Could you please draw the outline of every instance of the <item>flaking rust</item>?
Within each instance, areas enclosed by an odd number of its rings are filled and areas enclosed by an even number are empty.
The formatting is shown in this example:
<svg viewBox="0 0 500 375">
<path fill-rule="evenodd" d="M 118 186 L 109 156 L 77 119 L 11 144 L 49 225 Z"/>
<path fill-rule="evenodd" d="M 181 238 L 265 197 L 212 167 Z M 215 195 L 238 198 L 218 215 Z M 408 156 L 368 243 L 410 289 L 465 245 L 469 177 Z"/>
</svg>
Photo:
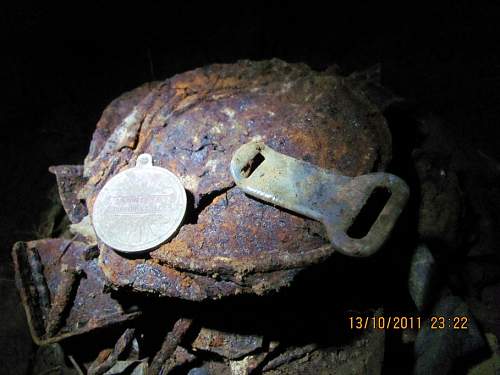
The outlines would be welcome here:
<svg viewBox="0 0 500 375">
<path fill-rule="evenodd" d="M 162 368 L 165 364 L 168 359 L 174 354 L 175 350 L 192 325 L 192 320 L 187 318 L 179 318 L 175 323 L 171 331 L 167 334 L 161 347 L 152 360 L 147 373 L 149 375 L 154 375 L 159 374 Z"/>
<path fill-rule="evenodd" d="M 59 331 L 64 323 L 65 316 L 67 315 L 71 306 L 72 299 L 78 287 L 79 280 L 83 275 L 83 271 L 79 268 L 73 268 L 69 267 L 65 264 L 62 264 L 60 269 L 61 279 L 51 304 L 51 308 L 46 321 L 46 335 L 49 337 L 56 335 Z"/>
<path fill-rule="evenodd" d="M 63 252 L 70 245 L 69 240 L 59 239 L 42 240 L 16 243 L 12 252 L 15 268 L 16 281 L 27 316 L 32 336 L 37 345 L 44 345 L 56 342 L 66 338 L 118 323 L 134 319 L 140 315 L 140 311 L 126 311 L 117 300 L 113 299 L 109 293 L 104 293 L 105 279 L 97 264 L 97 258 L 90 259 L 85 255 L 88 251 L 88 245 L 82 242 L 72 241 L 69 251 Z"/>
<path fill-rule="evenodd" d="M 31 289 L 34 290 L 38 299 L 38 303 L 40 307 L 41 317 L 42 321 L 46 321 L 48 317 L 50 309 L 50 293 L 43 272 L 44 268 L 38 250 L 34 247 L 25 247 L 18 243 L 18 248 L 24 250 L 26 259 L 25 265 L 31 272 Z"/>
<path fill-rule="evenodd" d="M 113 367 L 117 362 L 119 357 L 131 344 L 135 334 L 135 328 L 127 328 L 124 333 L 120 336 L 115 345 L 113 349 L 109 352 L 101 352 L 97 359 L 92 363 L 88 370 L 88 375 L 101 375 L 105 373 Z"/>
<path fill-rule="evenodd" d="M 80 189 L 84 186 L 86 181 L 83 175 L 83 166 L 79 165 L 60 165 L 58 166 L 51 166 L 48 170 L 56 176 L 56 177 L 59 194 L 63 207 L 71 222 L 76 223 L 80 222 L 87 214 L 87 208 L 80 200 L 77 195 Z"/>
<path fill-rule="evenodd" d="M 188 208 L 185 223 L 173 239 L 150 253 L 148 258 L 136 259 L 125 258 L 100 243 L 100 266 L 110 283 L 116 288 L 128 288 L 157 295 L 199 300 L 243 293 L 264 293 L 288 285 L 301 269 L 324 260 L 331 254 L 331 246 L 324 228 L 319 222 L 249 197 L 235 185 L 229 169 L 231 157 L 240 146 L 251 141 L 261 141 L 278 152 L 351 177 L 384 170 L 391 158 L 391 136 L 382 114 L 368 99 L 347 80 L 330 72 L 316 72 L 302 64 L 289 64 L 279 60 L 257 62 L 245 61 L 224 65 L 217 64 L 180 74 L 161 82 L 143 86 L 115 100 L 105 112 L 97 127 L 83 169 L 85 184 L 75 195 L 84 201 L 91 215 L 97 194 L 111 177 L 131 166 L 139 154 L 150 153 L 155 164 L 167 168 L 180 178 L 188 194 Z M 305 259 L 303 254 L 312 252 L 316 255 Z"/>
</svg>

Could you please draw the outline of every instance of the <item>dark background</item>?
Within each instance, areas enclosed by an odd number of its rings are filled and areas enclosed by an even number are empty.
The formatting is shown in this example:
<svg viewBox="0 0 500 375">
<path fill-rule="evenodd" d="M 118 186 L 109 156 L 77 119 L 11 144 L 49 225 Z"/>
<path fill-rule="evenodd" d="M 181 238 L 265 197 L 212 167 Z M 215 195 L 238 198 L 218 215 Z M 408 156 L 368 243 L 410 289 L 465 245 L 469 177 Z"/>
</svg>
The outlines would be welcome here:
<svg viewBox="0 0 500 375">
<path fill-rule="evenodd" d="M 497 142 L 500 105 L 500 4 L 472 7 L 460 2 L 431 6 L 380 7 L 376 4 L 326 7 L 305 3 L 294 5 L 283 2 L 202 4 L 190 2 L 174 5 L 170 2 L 164 6 L 146 6 L 135 8 L 100 9 L 81 6 L 70 9 L 45 9 L 25 7 L 3 10 L 1 21 L 3 41 L 1 79 L 4 96 L 0 112 L 3 165 L 1 216 L 2 263 L 13 240 L 28 239 L 34 229 L 45 194 L 55 179 L 47 171 L 48 165 L 81 163 L 87 151 L 93 129 L 103 109 L 114 98 L 146 81 L 166 78 L 174 74 L 214 62 L 231 62 L 241 58 L 260 59 L 276 57 L 293 62 L 306 62 L 317 70 L 336 63 L 345 74 L 381 63 L 383 84 L 426 110 L 441 116 L 454 131 L 490 157 L 500 160 L 500 149 Z"/>
<path fill-rule="evenodd" d="M 204 5 L 192 2 L 124 9 L 118 4 L 114 10 L 80 6 L 69 9 L 43 9 L 24 6 L 1 10 L 2 45 L 0 78 L 3 92 L 0 108 L 2 167 L 0 210 L 0 277 L 12 278 L 9 254 L 13 241 L 34 239 L 41 211 L 48 205 L 48 193 L 56 180 L 46 169 L 52 164 L 82 164 L 95 125 L 107 104 L 122 93 L 150 80 L 164 79 L 174 74 L 215 62 L 233 62 L 239 59 L 264 59 L 276 57 L 292 62 L 304 62 L 319 70 L 335 64 L 346 74 L 380 63 L 383 84 L 415 105 L 417 111 L 438 114 L 457 137 L 494 160 L 500 160 L 499 136 L 500 104 L 500 3 L 473 7 L 462 1 L 428 7 L 421 4 L 382 8 L 374 2 L 370 5 L 314 5 L 309 2 L 293 5 L 283 2 L 235 2 Z"/>
</svg>

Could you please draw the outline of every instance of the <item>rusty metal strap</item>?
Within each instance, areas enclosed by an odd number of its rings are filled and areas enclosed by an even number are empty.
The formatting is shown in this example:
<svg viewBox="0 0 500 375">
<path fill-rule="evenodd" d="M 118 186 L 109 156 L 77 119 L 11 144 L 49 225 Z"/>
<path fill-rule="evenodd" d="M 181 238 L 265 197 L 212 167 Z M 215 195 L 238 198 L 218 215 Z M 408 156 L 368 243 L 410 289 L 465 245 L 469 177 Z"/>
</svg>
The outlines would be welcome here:
<svg viewBox="0 0 500 375">
<path fill-rule="evenodd" d="M 231 173 L 237 185 L 248 194 L 262 200 L 298 213 L 321 222 L 325 226 L 329 240 L 335 250 L 350 256 L 369 256 L 378 250 L 388 237 L 405 205 L 409 195 L 409 189 L 405 182 L 397 176 L 386 173 L 372 173 L 352 178 L 333 171 L 320 168 L 314 165 L 277 152 L 261 142 L 251 142 L 242 146 L 234 153 L 230 167 Z M 385 189 L 390 196 L 366 234 L 360 238 L 352 238 L 348 233 L 356 218 L 372 194 L 377 189 Z"/>
</svg>

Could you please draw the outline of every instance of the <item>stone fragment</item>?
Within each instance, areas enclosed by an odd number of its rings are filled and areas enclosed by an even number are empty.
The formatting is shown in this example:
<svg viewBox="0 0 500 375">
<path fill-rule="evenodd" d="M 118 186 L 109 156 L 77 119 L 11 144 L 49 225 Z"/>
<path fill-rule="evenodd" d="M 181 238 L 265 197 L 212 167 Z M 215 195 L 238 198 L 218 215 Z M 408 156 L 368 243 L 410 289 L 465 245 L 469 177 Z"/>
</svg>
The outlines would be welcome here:
<svg viewBox="0 0 500 375">
<path fill-rule="evenodd" d="M 418 310 L 421 311 L 428 307 L 429 305 L 439 292 L 440 285 L 437 279 L 438 276 L 436 263 L 432 254 L 426 245 L 420 244 L 415 250 L 411 262 L 409 277 L 409 288 L 410 294 Z"/>
<path fill-rule="evenodd" d="M 225 358 L 232 359 L 238 359 L 262 347 L 263 339 L 261 336 L 253 335 L 246 335 L 224 332 L 213 329 L 206 328 L 202 328 L 192 345 L 194 349 L 209 351 L 217 354 Z"/>
<path fill-rule="evenodd" d="M 457 369 L 453 367 L 455 363 L 458 363 L 458 359 L 466 360 L 477 356 L 482 353 L 488 352 L 488 345 L 480 329 L 466 303 L 460 298 L 456 296 L 444 296 L 436 305 L 431 313 L 431 317 L 444 318 L 444 326 L 441 328 L 431 327 L 431 320 L 429 319 L 419 332 L 415 344 L 415 354 L 416 360 L 414 371 L 415 375 L 436 373 L 445 374 L 454 373 Z M 453 324 L 453 317 L 467 317 L 467 329 L 454 329 Z"/>
</svg>

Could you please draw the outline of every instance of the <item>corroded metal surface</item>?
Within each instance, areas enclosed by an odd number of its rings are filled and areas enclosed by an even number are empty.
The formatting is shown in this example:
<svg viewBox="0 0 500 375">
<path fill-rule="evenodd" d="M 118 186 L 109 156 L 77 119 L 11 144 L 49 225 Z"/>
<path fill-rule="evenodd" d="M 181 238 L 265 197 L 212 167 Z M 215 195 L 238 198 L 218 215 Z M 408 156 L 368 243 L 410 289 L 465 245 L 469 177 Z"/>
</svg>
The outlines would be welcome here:
<svg viewBox="0 0 500 375">
<path fill-rule="evenodd" d="M 72 223 L 79 223 L 88 213 L 86 207 L 78 197 L 78 193 L 85 183 L 86 181 L 83 175 L 83 166 L 79 165 L 60 165 L 58 166 L 51 166 L 49 169 L 50 172 L 56 175 L 58 190 L 62 205 L 69 218 Z"/>
<path fill-rule="evenodd" d="M 15 265 L 16 281 L 27 316 L 33 339 L 38 345 L 44 345 L 62 340 L 62 339 L 135 318 L 140 312 L 127 312 L 123 306 L 108 293 L 104 293 L 105 279 L 97 264 L 97 259 L 86 260 L 87 245 L 83 243 L 61 239 L 48 239 L 24 243 L 19 241 L 15 246 L 12 253 Z"/>
<path fill-rule="evenodd" d="M 288 64 L 279 60 L 258 62 L 243 61 L 228 65 L 213 65 L 177 75 L 163 82 L 143 87 L 114 102 L 112 108 L 120 107 L 121 116 L 109 116 L 108 109 L 99 123 L 84 165 L 84 176 L 89 179 L 77 196 L 85 200 L 91 215 L 97 194 L 111 177 L 131 166 L 141 153 L 151 153 L 155 165 L 167 168 L 180 178 L 188 193 L 188 209 L 185 223 L 173 239 L 149 254 L 149 259 L 131 259 L 120 256 L 101 244 L 100 264 L 107 278 L 116 288 L 127 287 L 160 295 L 196 300 L 240 293 L 261 293 L 287 285 L 299 270 L 313 263 L 322 261 L 332 253 L 328 237 L 320 223 L 249 197 L 236 187 L 229 170 L 232 154 L 243 144 L 253 140 L 262 141 L 277 151 L 328 170 L 334 169 L 348 177 L 385 169 L 391 155 L 391 137 L 382 114 L 363 95 L 350 87 L 349 81 L 327 72 L 319 73 L 302 64 Z M 315 256 L 305 260 L 303 254 L 313 249 Z"/>
<path fill-rule="evenodd" d="M 147 373 L 149 375 L 155 375 L 161 373 L 162 368 L 166 362 L 174 353 L 179 344 L 188 331 L 192 325 L 192 320 L 185 318 L 179 318 L 175 323 L 171 331 L 167 334 L 161 347 L 152 360 Z"/>
<path fill-rule="evenodd" d="M 150 154 L 140 154 L 134 167 L 126 170 L 113 177 L 100 192 L 93 207 L 92 222 L 98 237 L 109 246 L 116 250 L 127 252 L 141 252 L 157 246 L 164 242 L 176 232 L 185 215 L 187 197 L 184 188 L 178 178 L 168 170 L 152 165 L 152 158 Z"/>
<path fill-rule="evenodd" d="M 192 347 L 197 349 L 216 353 L 223 357 L 231 359 L 238 359 L 261 348 L 263 345 L 263 337 L 261 336 L 248 334 L 246 335 L 225 332 L 214 329 L 202 327 L 202 328 L 193 342 Z"/>
<path fill-rule="evenodd" d="M 106 108 L 96 126 L 96 129 L 93 134 L 88 155 L 87 156 L 84 165 L 88 166 L 89 162 L 97 157 L 101 152 L 104 145 L 109 140 L 110 136 L 121 123 L 129 114 L 136 104 L 137 105 L 142 100 L 154 89 L 158 86 L 158 82 L 143 83 L 143 85 L 123 94 L 111 102 Z M 89 172 L 87 168 L 84 172 L 85 177 L 89 177 Z"/>
<path fill-rule="evenodd" d="M 380 172 L 362 175 L 353 178 L 319 168 L 312 164 L 276 152 L 262 142 L 248 142 L 236 151 L 231 162 L 231 173 L 238 186 L 246 193 L 263 200 L 322 222 L 325 228 L 333 249 L 349 256 L 368 256 L 377 251 L 384 243 L 391 231 L 408 198 L 409 189 L 405 182 L 394 175 Z M 362 238 L 351 238 L 347 233 L 349 229 L 375 189 L 384 189 L 390 193 L 390 197 L 381 210 L 373 224 Z M 261 162 L 257 165 L 256 158 L 261 157 Z M 308 259 L 310 254 L 304 254 Z"/>
<path fill-rule="evenodd" d="M 52 299 L 50 311 L 46 323 L 46 336 L 51 337 L 55 336 L 59 331 L 64 322 L 68 311 L 71 307 L 73 297 L 79 286 L 79 282 L 84 272 L 79 268 L 70 268 L 65 264 L 63 264 L 60 269 L 61 279 L 57 289 Z"/>
<path fill-rule="evenodd" d="M 107 355 L 106 359 L 102 360 L 100 356 L 92 363 L 88 370 L 88 375 L 100 375 L 105 373 L 109 370 L 115 365 L 118 360 L 119 356 L 122 355 L 131 344 L 135 334 L 135 328 L 127 328 L 117 341 L 112 351 Z"/>
</svg>

